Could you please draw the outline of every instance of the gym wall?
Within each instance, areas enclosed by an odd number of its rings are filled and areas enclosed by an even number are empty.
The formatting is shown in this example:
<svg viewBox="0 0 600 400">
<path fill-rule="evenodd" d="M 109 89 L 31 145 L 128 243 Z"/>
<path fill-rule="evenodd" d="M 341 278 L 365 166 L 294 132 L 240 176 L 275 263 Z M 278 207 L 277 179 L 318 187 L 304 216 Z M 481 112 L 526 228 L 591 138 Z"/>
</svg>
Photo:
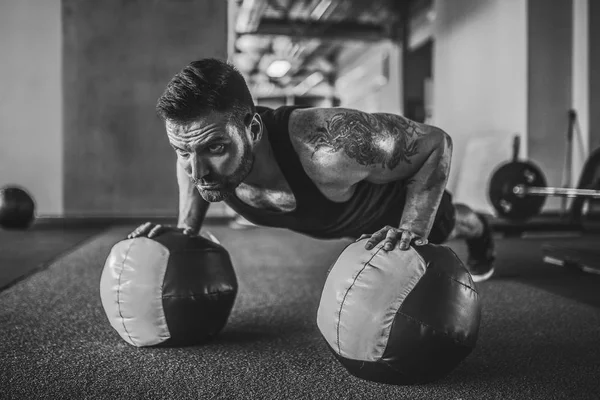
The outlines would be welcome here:
<svg viewBox="0 0 600 400">
<path fill-rule="evenodd" d="M 227 58 L 227 2 L 220 0 L 188 1 L 138 1 L 124 0 L 106 2 L 91 0 L 63 0 L 64 64 L 64 215 L 103 215 L 118 216 L 177 215 L 178 194 L 175 176 L 175 155 L 169 145 L 161 121 L 156 117 L 154 109 L 157 99 L 172 76 L 190 61 L 208 57 Z"/>
<path fill-rule="evenodd" d="M 526 135 L 527 129 L 527 89 L 526 2 L 521 0 L 437 0 L 435 4 L 436 14 L 433 59 L 433 124 L 442 128 L 453 137 L 454 151 L 451 174 L 448 187 L 454 194 L 456 201 L 466 203 L 479 210 L 492 210 L 487 200 L 486 189 L 490 173 L 499 163 L 507 160 L 510 156 L 512 135 L 517 132 Z"/>
<path fill-rule="evenodd" d="M 0 1 L 0 185 L 17 184 L 26 187 L 36 199 L 39 212 L 45 214 L 61 214 L 63 201 L 62 136 L 61 33 L 61 0 L 19 0 L 15 1 Z"/>
<path fill-rule="evenodd" d="M 143 216 L 175 215 L 177 211 L 177 192 L 174 154 L 168 145 L 163 126 L 154 113 L 155 103 L 170 78 L 186 64 L 195 59 L 210 57 L 226 58 L 228 54 L 228 2 L 221 0 L 186 1 L 167 1 L 117 0 L 106 2 L 91 0 L 20 0 L 0 2 L 0 92 L 2 96 L 0 111 L 0 185 L 18 184 L 27 188 L 36 199 L 38 215 L 45 216 Z"/>
<path fill-rule="evenodd" d="M 600 1 L 594 0 L 588 0 L 589 4 L 589 40 L 588 44 L 589 54 L 589 113 L 590 145 L 590 149 L 595 149 L 600 147 Z"/>
<path fill-rule="evenodd" d="M 522 137 L 521 157 L 527 157 L 542 167 L 551 186 L 559 186 L 565 183 L 563 176 L 569 110 L 574 107 L 579 115 L 580 133 L 574 144 L 571 177 L 578 177 L 587 151 L 600 144 L 594 122 L 600 102 L 594 103 L 600 95 L 599 79 L 600 61 L 598 46 L 600 34 L 593 21 L 599 21 L 597 2 L 585 0 L 458 0 L 451 2 L 436 0 L 437 14 L 434 53 L 434 100 L 433 123 L 447 130 L 454 137 L 454 160 L 449 186 L 458 202 L 465 202 L 480 210 L 493 211 L 487 200 L 487 186 L 490 175 L 497 165 L 510 158 L 512 137 L 517 133 Z M 547 199 L 545 211 L 558 210 L 561 204 L 561 199 Z M 587 37 L 588 16 L 591 31 Z"/>
</svg>

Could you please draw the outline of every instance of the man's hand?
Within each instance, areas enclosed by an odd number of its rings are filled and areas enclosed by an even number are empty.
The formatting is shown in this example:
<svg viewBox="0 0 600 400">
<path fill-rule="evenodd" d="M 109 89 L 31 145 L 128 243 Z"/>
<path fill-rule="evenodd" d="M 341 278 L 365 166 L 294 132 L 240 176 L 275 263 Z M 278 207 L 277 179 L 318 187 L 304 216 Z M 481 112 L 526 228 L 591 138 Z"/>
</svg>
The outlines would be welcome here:
<svg viewBox="0 0 600 400">
<path fill-rule="evenodd" d="M 137 228 L 126 237 L 129 239 L 140 237 L 145 237 L 152 238 L 168 232 L 172 232 L 176 231 L 180 232 L 184 234 L 193 236 L 198 234 L 198 230 L 195 230 L 189 227 L 178 227 L 174 225 L 167 225 L 155 224 L 150 222 L 146 222 Z"/>
<path fill-rule="evenodd" d="M 371 235 L 367 234 L 363 234 L 358 240 L 368 237 L 370 238 L 365 245 L 365 249 L 370 250 L 383 240 L 383 250 L 388 251 L 393 250 L 397 245 L 400 250 L 408 250 L 412 241 L 415 240 L 414 244 L 418 246 L 427 244 L 428 243 L 427 239 L 424 239 L 418 235 L 410 231 L 392 227 L 388 225 Z"/>
</svg>

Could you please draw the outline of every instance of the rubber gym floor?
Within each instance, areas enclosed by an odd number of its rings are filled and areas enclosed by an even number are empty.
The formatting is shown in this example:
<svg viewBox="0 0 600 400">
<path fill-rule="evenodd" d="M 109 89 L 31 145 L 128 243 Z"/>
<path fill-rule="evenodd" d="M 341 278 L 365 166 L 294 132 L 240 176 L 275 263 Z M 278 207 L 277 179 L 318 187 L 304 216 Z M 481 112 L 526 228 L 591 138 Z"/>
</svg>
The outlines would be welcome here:
<svg viewBox="0 0 600 400">
<path fill-rule="evenodd" d="M 220 225 L 208 226 L 231 254 L 240 285 L 238 296 L 228 323 L 217 339 L 203 346 L 180 348 L 135 348 L 124 342 L 108 323 L 99 298 L 99 278 L 111 246 L 122 239 L 135 225 L 80 227 L 34 227 L 26 232 L 0 231 L 0 349 L 0 398 L 5 399 L 594 399 L 600 396 L 600 277 L 542 263 L 541 244 L 557 243 L 598 246 L 600 236 L 587 234 L 573 237 L 498 237 L 497 273 L 491 280 L 476 284 L 483 302 L 483 317 L 477 349 L 445 379 L 430 384 L 417 386 L 395 386 L 372 383 L 352 377 L 330 353 L 316 326 L 316 313 L 326 272 L 348 241 L 320 241 L 283 230 L 260 228 L 236 231 Z M 466 256 L 464 244 L 455 241 L 448 244 L 462 257 Z"/>
</svg>

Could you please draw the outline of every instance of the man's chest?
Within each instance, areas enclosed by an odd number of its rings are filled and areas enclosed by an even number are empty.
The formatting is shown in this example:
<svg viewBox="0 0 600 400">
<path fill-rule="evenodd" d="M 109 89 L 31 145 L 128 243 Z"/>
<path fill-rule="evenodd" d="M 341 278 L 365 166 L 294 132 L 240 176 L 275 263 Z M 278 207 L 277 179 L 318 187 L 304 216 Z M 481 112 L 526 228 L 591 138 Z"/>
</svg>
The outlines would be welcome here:
<svg viewBox="0 0 600 400">
<path fill-rule="evenodd" d="M 236 189 L 236 195 L 239 200 L 252 207 L 285 212 L 293 211 L 297 205 L 297 199 L 292 189 L 293 182 L 289 182 L 278 166 L 275 177 L 266 182 L 262 185 L 251 185 L 244 183 L 240 184 Z M 303 164 L 308 168 L 295 172 L 306 174 L 313 183 L 318 191 L 327 199 L 334 202 L 344 202 L 350 199 L 354 193 L 356 186 L 343 179 L 337 179 L 328 171 L 326 166 L 320 166 L 312 164 Z M 314 193 L 307 192 L 305 193 L 297 193 L 298 197 L 314 195 Z"/>
</svg>

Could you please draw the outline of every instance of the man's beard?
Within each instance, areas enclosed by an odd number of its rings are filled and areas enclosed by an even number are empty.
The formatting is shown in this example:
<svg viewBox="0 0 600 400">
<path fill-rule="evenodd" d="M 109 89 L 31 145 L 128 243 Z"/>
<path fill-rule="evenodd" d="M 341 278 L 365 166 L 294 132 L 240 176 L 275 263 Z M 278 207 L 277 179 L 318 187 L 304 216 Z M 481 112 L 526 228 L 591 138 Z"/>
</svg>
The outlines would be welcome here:
<svg viewBox="0 0 600 400">
<path fill-rule="evenodd" d="M 209 202 L 219 202 L 225 200 L 232 195 L 241 182 L 247 177 L 252 168 L 254 159 L 252 152 L 249 146 L 245 146 L 242 160 L 238 168 L 230 176 L 212 176 L 210 182 L 202 182 L 208 185 L 218 185 L 217 189 L 209 189 L 201 188 L 200 183 L 198 183 L 197 188 L 203 199 Z"/>
</svg>

